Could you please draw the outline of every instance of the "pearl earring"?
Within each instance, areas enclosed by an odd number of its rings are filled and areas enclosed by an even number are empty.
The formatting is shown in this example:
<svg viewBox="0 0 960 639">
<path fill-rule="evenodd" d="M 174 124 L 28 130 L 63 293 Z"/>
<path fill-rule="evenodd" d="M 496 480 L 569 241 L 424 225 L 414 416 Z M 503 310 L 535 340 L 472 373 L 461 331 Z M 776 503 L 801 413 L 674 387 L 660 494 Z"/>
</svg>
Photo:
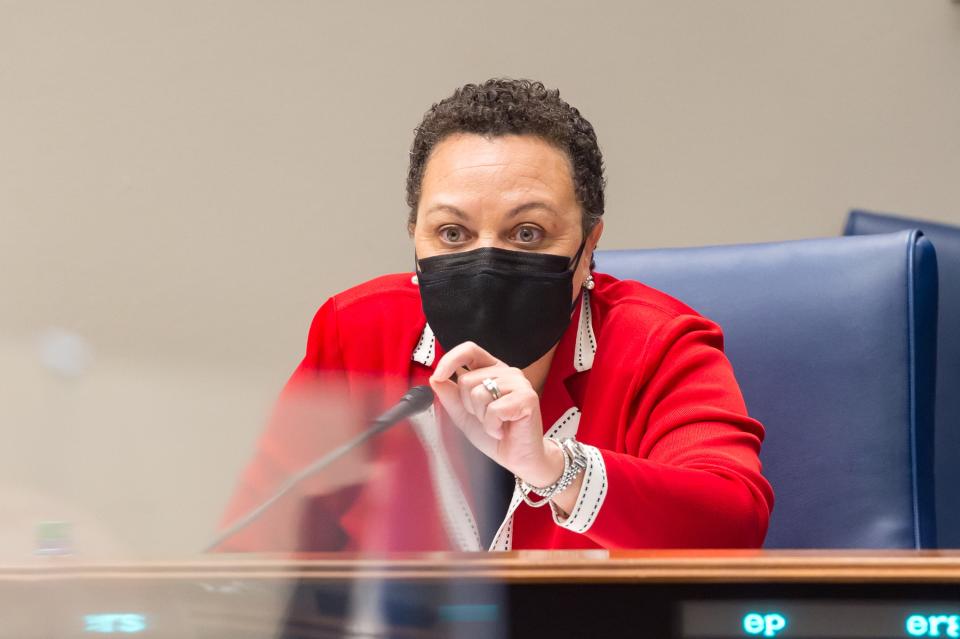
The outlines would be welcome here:
<svg viewBox="0 0 960 639">
<path fill-rule="evenodd" d="M 589 291 L 594 289 L 595 285 L 594 279 L 592 273 L 588 274 L 582 286 L 585 289 Z"/>
</svg>

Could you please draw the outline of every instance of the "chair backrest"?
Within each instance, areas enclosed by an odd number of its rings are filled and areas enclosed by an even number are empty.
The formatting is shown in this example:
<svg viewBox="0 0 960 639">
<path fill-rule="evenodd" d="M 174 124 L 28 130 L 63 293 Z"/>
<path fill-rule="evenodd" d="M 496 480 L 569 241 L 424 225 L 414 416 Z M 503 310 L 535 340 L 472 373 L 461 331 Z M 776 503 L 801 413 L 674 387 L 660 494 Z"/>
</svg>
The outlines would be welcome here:
<svg viewBox="0 0 960 639">
<path fill-rule="evenodd" d="M 936 258 L 931 244 L 917 231 L 893 234 L 718 247 L 597 252 L 598 270 L 623 279 L 636 279 L 674 296 L 720 324 L 725 333 L 725 347 L 751 414 L 767 428 L 760 460 L 776 494 L 766 548 L 913 548 L 936 547 L 932 477 L 933 391 L 937 285 Z"/>
<path fill-rule="evenodd" d="M 921 220 L 856 210 L 850 213 L 845 230 L 845 235 L 861 235 L 893 232 L 905 229 L 920 229 L 936 248 L 939 274 L 939 304 L 935 427 L 935 475 L 937 510 L 938 543 L 940 547 L 960 548 L 960 227 L 934 223 Z"/>
</svg>

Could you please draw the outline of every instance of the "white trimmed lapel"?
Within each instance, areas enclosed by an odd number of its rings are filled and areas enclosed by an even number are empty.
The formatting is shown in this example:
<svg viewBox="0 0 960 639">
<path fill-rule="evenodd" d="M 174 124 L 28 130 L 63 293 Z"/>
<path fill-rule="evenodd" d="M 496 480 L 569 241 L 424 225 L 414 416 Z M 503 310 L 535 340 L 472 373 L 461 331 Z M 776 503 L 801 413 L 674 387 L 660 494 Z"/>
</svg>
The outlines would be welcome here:
<svg viewBox="0 0 960 639">
<path fill-rule="evenodd" d="M 411 356 L 412 360 L 428 367 L 432 366 L 436 355 L 436 340 L 433 332 L 429 324 L 425 324 L 424 328 Z"/>
<path fill-rule="evenodd" d="M 583 372 L 592 368 L 593 362 L 597 347 L 597 342 L 593 326 L 592 313 L 589 300 L 590 296 L 589 291 L 584 290 L 581 297 L 582 298 L 575 352 L 573 365 L 577 372 Z"/>
</svg>

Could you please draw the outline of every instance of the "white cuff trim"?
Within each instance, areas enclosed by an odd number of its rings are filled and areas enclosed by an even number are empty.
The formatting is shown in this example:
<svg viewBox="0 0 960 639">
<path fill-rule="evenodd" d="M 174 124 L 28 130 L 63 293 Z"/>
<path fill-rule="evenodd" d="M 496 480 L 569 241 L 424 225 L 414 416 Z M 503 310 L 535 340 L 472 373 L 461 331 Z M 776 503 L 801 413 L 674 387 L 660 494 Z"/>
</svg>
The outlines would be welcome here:
<svg viewBox="0 0 960 639">
<path fill-rule="evenodd" d="M 583 534 L 591 527 L 598 514 L 607 494 L 607 475 L 604 460 L 598 448 L 582 444 L 587 456 L 587 466 L 584 472 L 582 485 L 578 497 L 569 517 L 564 520 L 560 520 L 557 511 L 551 502 L 551 509 L 554 521 L 558 525 L 571 531 Z"/>
</svg>

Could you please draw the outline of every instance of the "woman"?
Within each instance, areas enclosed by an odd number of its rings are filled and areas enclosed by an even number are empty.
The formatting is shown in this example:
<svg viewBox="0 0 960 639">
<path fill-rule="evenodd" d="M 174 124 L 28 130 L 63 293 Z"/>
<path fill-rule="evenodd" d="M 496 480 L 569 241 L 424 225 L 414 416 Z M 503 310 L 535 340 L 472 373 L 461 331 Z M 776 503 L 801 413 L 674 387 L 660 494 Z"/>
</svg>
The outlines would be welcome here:
<svg viewBox="0 0 960 639">
<path fill-rule="evenodd" d="M 310 395 L 311 381 L 327 389 L 335 378 L 353 393 L 365 376 L 380 375 L 397 383 L 385 383 L 375 406 L 387 406 L 406 384 L 430 383 L 439 402 L 413 421 L 415 433 L 397 428 L 383 436 L 368 456 L 393 459 L 372 485 L 341 478 L 340 486 L 315 487 L 300 529 L 283 541 L 276 537 L 276 527 L 260 521 L 224 544 L 226 549 L 337 548 L 429 549 L 451 544 L 459 549 L 703 547 L 754 547 L 762 545 L 774 496 L 757 459 L 764 428 L 747 414 L 716 325 L 670 297 L 640 284 L 593 272 L 593 254 L 603 230 L 603 162 L 592 126 L 556 93 L 536 82 L 497 79 L 465 86 L 427 111 L 412 145 L 407 192 L 417 272 L 381 277 L 334 296 L 321 307 L 310 330 L 306 356 L 289 383 L 280 406 Z M 268 494 L 267 486 L 307 464 L 306 445 L 292 437 L 286 420 L 277 417 L 261 441 L 259 455 L 249 467 L 224 521 L 231 521 Z M 462 487 L 464 473 L 451 436 L 457 431 L 503 471 L 510 484 L 496 522 L 487 535 L 478 528 L 470 490 Z M 375 515 L 388 522 L 419 522 L 415 525 L 369 526 Z"/>
</svg>

